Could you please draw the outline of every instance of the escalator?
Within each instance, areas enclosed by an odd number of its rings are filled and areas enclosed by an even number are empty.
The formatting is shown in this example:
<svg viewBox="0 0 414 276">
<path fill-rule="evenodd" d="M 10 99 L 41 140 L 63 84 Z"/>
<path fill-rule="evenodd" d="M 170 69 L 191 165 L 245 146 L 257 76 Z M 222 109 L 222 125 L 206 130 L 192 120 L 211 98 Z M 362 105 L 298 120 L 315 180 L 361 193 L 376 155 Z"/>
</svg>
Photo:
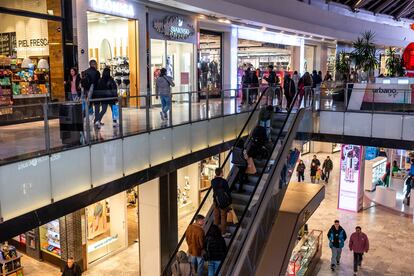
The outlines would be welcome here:
<svg viewBox="0 0 414 276">
<path fill-rule="evenodd" d="M 233 202 L 232 206 L 239 220 L 238 224 L 228 226 L 227 230 L 231 233 L 231 237 L 226 239 L 228 250 L 225 258 L 221 263 L 219 270 L 220 275 L 254 275 L 256 267 L 259 262 L 261 250 L 266 241 L 276 217 L 296 162 L 299 157 L 299 151 L 293 147 L 299 128 L 301 133 L 306 133 L 307 124 L 300 123 L 308 110 L 304 108 L 300 109 L 298 93 L 293 102 L 293 108 L 286 112 L 277 111 L 273 113 L 271 123 L 271 140 L 262 148 L 266 154 L 260 154 L 253 159 L 257 169 L 256 175 L 249 175 L 248 180 L 243 186 L 243 192 L 238 192 L 238 184 L 236 183 L 237 167 L 233 167 L 227 178 L 232 192 Z M 197 214 L 205 215 L 206 221 L 204 228 L 206 234 L 213 221 L 212 192 L 210 188 L 191 222 L 192 224 Z M 171 267 L 175 259 L 176 253 L 180 250 L 186 251 L 185 236 L 183 236 L 180 241 L 163 271 L 163 275 L 171 275 Z M 257 104 L 245 125 L 251 124 L 251 120 L 255 120 L 253 114 L 257 114 L 259 104 Z M 248 150 L 254 143 L 251 134 L 243 145 Z M 223 163 L 229 162 L 231 151 Z M 256 237 L 253 242 L 247 238 L 252 236 Z M 236 142 L 241 139 L 242 130 Z M 264 93 L 259 97 L 261 102 Z"/>
</svg>

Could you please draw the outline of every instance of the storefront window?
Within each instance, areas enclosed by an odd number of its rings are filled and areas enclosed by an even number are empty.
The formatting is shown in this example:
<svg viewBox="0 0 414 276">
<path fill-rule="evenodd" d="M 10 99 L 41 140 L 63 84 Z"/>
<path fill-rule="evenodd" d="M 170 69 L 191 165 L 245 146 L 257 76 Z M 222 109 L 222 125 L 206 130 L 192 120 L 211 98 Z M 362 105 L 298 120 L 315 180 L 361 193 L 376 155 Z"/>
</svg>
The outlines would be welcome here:
<svg viewBox="0 0 414 276">
<path fill-rule="evenodd" d="M 0 0 L 0 6 L 7 8 L 28 11 L 38 13 L 49 14 L 47 15 L 61 16 L 61 0 Z"/>
<path fill-rule="evenodd" d="M 109 198 L 98 202 L 87 207 L 85 211 L 87 223 L 87 249 L 88 263 L 91 263 L 115 251 L 126 247 L 126 231 L 125 227 L 126 213 L 126 202 L 127 198 L 125 193 L 120 193 Z"/>
<path fill-rule="evenodd" d="M 220 96 L 220 92 L 222 85 L 221 63 L 222 43 L 222 36 L 220 33 L 216 33 L 208 31 L 201 30 L 200 33 L 199 43 L 198 58 L 198 90 L 202 92 L 201 95 L 203 96 L 206 91 L 209 91 L 209 96 Z"/>
<path fill-rule="evenodd" d="M 64 79 L 63 72 L 63 56 L 61 22 L 19 16 L 2 14 L 2 23 L 0 26 L 0 107 L 5 105 L 16 104 L 15 105 L 33 103 L 38 99 L 44 99 L 51 95 L 56 99 L 64 99 L 63 86 Z M 1 115 L 5 115 L 6 108 Z"/>
<path fill-rule="evenodd" d="M 336 54 L 336 50 L 337 49 L 328 47 L 327 50 L 327 69 L 334 78 L 335 70 Z"/>
<path fill-rule="evenodd" d="M 41 251 L 52 255 L 59 258 L 61 257 L 60 233 L 59 222 L 59 220 L 54 220 L 50 222 L 41 226 L 40 226 L 39 230 L 40 234 L 40 243 Z"/>
<path fill-rule="evenodd" d="M 311 72 L 316 69 L 315 66 L 315 46 L 307 45 L 305 45 L 305 54 L 304 71 L 312 73 Z"/>
<path fill-rule="evenodd" d="M 126 99 L 130 96 L 137 96 L 135 88 L 130 95 L 130 87 L 138 87 L 137 70 L 136 31 L 136 20 L 128 19 L 114 16 L 91 12 L 87 12 L 88 28 L 88 36 L 89 58 L 97 61 L 100 71 L 107 67 L 110 69 L 118 88 L 118 94 Z M 131 103 L 136 103 L 136 100 L 131 100 Z"/>
</svg>

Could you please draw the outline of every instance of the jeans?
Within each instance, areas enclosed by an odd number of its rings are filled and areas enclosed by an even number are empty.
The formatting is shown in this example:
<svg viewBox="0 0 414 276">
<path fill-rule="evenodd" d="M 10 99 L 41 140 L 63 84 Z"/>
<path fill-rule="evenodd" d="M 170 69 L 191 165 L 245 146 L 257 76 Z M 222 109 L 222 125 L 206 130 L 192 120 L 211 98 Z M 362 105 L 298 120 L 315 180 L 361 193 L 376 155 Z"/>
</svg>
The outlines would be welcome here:
<svg viewBox="0 0 414 276">
<path fill-rule="evenodd" d="M 361 266 L 362 264 L 363 257 L 363 253 L 355 253 L 354 251 L 354 272 L 357 272 L 358 270 L 358 266 Z"/>
<path fill-rule="evenodd" d="M 340 262 L 341 255 L 342 249 L 343 248 L 339 248 L 333 247 L 331 249 L 332 253 L 331 262 L 331 266 L 335 267 L 338 262 Z"/>
<path fill-rule="evenodd" d="M 95 116 L 94 123 L 99 122 L 101 122 L 102 119 L 107 110 L 108 106 L 108 104 L 104 103 L 94 103 L 95 112 Z M 102 110 L 101 108 L 102 106 Z"/>
<path fill-rule="evenodd" d="M 208 276 L 215 276 L 216 273 L 221 262 L 222 261 L 209 261 L 208 264 Z"/>
<path fill-rule="evenodd" d="M 266 128 L 266 133 L 268 140 L 270 137 L 271 130 L 270 125 L 271 121 L 270 120 L 266 120 L 266 121 L 261 120 L 259 123 L 259 125 Z"/>
<path fill-rule="evenodd" d="M 204 272 L 204 261 L 203 257 L 191 256 L 190 255 L 191 261 L 191 262 L 196 270 L 197 276 L 203 276 Z"/>
<path fill-rule="evenodd" d="M 330 175 L 330 171 L 329 170 L 325 170 L 324 175 L 325 173 L 325 183 L 329 183 L 328 182 Z"/>
<path fill-rule="evenodd" d="M 161 95 L 160 98 L 161 98 L 162 112 L 166 115 L 168 115 L 168 113 L 170 109 L 171 102 L 171 98 L 170 95 Z"/>
</svg>

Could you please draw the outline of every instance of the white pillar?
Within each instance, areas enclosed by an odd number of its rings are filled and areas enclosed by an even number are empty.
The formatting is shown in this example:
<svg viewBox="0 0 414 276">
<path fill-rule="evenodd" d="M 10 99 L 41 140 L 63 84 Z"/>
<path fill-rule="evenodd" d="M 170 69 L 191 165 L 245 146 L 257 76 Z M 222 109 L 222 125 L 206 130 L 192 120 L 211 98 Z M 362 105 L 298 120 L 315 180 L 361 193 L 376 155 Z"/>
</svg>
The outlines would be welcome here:
<svg viewBox="0 0 414 276">
<path fill-rule="evenodd" d="M 139 186 L 139 211 L 140 255 L 140 275 L 144 276 L 161 275 L 161 254 L 160 223 L 160 187 L 159 178 L 155 179 L 140 185 Z"/>
<path fill-rule="evenodd" d="M 76 23 L 76 32 L 78 49 L 78 53 L 79 71 L 81 72 L 89 67 L 88 61 L 89 63 L 88 42 L 88 35 L 87 12 L 86 14 L 87 6 L 87 1 L 81 0 L 76 0 L 76 20 L 74 20 Z"/>
<path fill-rule="evenodd" d="M 224 32 L 223 37 L 223 51 L 222 55 L 223 59 L 223 88 L 226 89 L 237 89 L 237 70 L 238 44 L 238 39 L 237 28 L 232 27 L 231 32 Z M 235 95 L 234 90 L 231 95 L 233 96 Z"/>
</svg>

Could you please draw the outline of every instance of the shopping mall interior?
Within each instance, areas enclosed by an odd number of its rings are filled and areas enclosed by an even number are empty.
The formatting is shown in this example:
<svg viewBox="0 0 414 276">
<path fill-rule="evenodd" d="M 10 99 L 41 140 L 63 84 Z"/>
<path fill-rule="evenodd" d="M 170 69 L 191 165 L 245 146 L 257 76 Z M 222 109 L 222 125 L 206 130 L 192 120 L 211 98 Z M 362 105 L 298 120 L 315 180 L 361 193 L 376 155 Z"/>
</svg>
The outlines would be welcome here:
<svg viewBox="0 0 414 276">
<path fill-rule="evenodd" d="M 243 0 L 0 0 L 0 276 L 107 275 L 167 276 L 174 275 L 308 275 L 414 275 L 411 234 L 414 230 L 414 217 L 411 193 L 414 186 L 414 35 L 414 1 L 336 0 L 275 0 L 273 4 Z"/>
</svg>

